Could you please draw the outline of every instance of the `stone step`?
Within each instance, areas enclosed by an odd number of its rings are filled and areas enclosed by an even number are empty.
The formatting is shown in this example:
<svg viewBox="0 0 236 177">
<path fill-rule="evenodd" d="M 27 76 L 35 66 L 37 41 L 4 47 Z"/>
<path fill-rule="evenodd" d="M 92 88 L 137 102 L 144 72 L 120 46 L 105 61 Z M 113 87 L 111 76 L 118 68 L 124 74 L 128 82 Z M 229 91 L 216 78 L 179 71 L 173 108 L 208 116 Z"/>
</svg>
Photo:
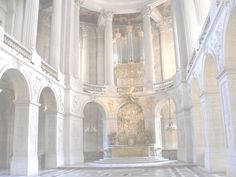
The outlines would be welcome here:
<svg viewBox="0 0 236 177">
<path fill-rule="evenodd" d="M 94 162 L 92 163 L 105 164 L 129 164 L 133 163 L 131 164 L 140 163 L 154 163 L 166 161 L 169 159 L 166 159 L 158 157 L 114 157 L 116 158 L 111 158 L 101 159 Z"/>
</svg>

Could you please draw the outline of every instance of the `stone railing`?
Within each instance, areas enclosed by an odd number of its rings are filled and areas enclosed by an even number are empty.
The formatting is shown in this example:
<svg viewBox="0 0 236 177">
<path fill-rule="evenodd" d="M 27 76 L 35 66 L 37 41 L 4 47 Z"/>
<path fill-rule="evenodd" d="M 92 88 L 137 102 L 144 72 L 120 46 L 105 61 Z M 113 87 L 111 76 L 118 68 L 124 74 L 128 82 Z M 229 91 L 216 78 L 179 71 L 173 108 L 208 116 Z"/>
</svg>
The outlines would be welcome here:
<svg viewBox="0 0 236 177">
<path fill-rule="evenodd" d="M 87 84 L 83 84 L 83 91 L 86 92 L 94 94 L 105 94 L 106 90 L 106 87 L 104 86 L 97 85 Z"/>
<path fill-rule="evenodd" d="M 12 37 L 6 33 L 4 33 L 3 42 L 8 46 L 14 50 L 18 53 L 22 55 L 23 57 L 27 59 L 31 62 L 32 62 L 32 52 L 17 41 Z"/>
<path fill-rule="evenodd" d="M 117 93 L 126 93 L 130 91 L 130 87 L 117 87 Z M 144 90 L 143 86 L 135 86 L 133 91 L 134 93 L 137 92 L 143 92 Z"/>
<path fill-rule="evenodd" d="M 171 89 L 173 86 L 174 88 L 174 78 L 172 78 L 167 80 L 154 84 L 153 86 L 154 90 L 159 91 L 160 90 L 161 91 Z"/>
<path fill-rule="evenodd" d="M 46 73 L 53 77 L 54 79 L 58 80 L 58 73 L 56 69 L 55 69 L 47 63 L 46 62 L 42 60 L 41 65 L 41 69 Z"/>
<path fill-rule="evenodd" d="M 208 15 L 208 16 L 203 27 L 203 28 L 202 32 L 198 41 L 198 44 L 193 53 L 190 61 L 188 65 L 187 72 L 190 72 L 190 70 L 195 61 L 195 59 L 201 47 L 205 40 L 209 30 L 210 29 L 211 21 L 210 15 Z"/>
<path fill-rule="evenodd" d="M 2 41 L 2 42 L 24 58 L 26 59 L 33 64 L 32 53 L 33 52 L 24 46 L 10 35 L 6 33 L 2 27 L 0 25 L 0 41 Z M 51 66 L 44 61 L 41 62 L 41 67 L 42 71 L 43 71 L 55 79 L 58 80 L 58 74 L 57 70 L 56 70 Z"/>
</svg>

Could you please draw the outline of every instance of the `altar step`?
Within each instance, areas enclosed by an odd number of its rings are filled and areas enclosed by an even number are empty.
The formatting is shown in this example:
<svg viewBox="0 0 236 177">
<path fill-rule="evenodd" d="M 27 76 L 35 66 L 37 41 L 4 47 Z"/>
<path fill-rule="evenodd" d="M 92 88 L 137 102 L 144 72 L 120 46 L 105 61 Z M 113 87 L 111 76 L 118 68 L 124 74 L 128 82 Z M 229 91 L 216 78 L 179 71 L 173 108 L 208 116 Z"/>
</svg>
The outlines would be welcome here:
<svg viewBox="0 0 236 177">
<path fill-rule="evenodd" d="M 103 164 L 136 164 L 143 163 L 141 164 L 146 163 L 156 163 L 168 161 L 168 159 L 166 159 L 158 157 L 113 157 L 115 158 L 111 158 L 101 159 L 94 162 L 92 163 Z"/>
</svg>

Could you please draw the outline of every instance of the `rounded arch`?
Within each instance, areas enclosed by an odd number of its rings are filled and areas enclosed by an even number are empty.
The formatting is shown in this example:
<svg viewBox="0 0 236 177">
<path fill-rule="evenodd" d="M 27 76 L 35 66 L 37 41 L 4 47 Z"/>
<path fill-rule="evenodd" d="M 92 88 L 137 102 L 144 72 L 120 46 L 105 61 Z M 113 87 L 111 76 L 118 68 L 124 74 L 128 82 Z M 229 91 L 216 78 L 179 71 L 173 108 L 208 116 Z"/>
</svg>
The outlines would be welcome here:
<svg viewBox="0 0 236 177">
<path fill-rule="evenodd" d="M 170 101 L 173 102 L 175 109 L 177 109 L 177 106 L 176 101 L 174 97 L 170 95 L 166 95 L 166 96 L 159 100 L 158 101 L 156 104 L 155 109 L 155 114 L 156 116 L 158 112 L 161 112 L 161 110 L 163 107 L 168 101 L 168 100 L 172 100 Z"/>
<path fill-rule="evenodd" d="M 56 97 L 53 91 L 50 87 L 42 87 L 41 91 L 40 89 L 39 99 L 38 101 L 40 104 L 38 115 L 38 147 L 37 149 L 39 169 L 48 168 L 55 168 L 59 162 L 57 158 L 50 160 L 51 153 L 53 152 L 57 152 L 59 149 L 58 143 L 61 143 L 57 141 L 57 137 L 61 137 L 61 136 L 58 130 L 58 126 L 61 126 L 61 121 L 57 116 L 57 104 Z"/>
<path fill-rule="evenodd" d="M 103 158 L 103 153 L 104 149 L 107 145 L 106 146 L 107 140 L 107 133 L 108 129 L 106 123 L 106 114 L 105 110 L 102 105 L 97 102 L 93 101 L 90 101 L 85 104 L 83 108 L 84 119 L 83 120 L 83 147 L 84 161 L 87 162 L 98 160 Z"/>
<path fill-rule="evenodd" d="M 224 123 L 222 117 L 221 108 L 221 104 L 219 88 L 217 77 L 218 72 L 217 67 L 216 61 L 213 55 L 207 54 L 204 61 L 203 76 L 203 91 L 201 95 L 201 104 L 202 114 L 204 121 L 205 142 L 206 146 L 205 155 L 205 159 L 204 164 L 206 169 L 210 172 L 224 172 L 225 170 L 226 151 L 225 142 Z M 214 150 L 220 153 L 213 154 L 209 153 Z"/>
<path fill-rule="evenodd" d="M 162 156 L 167 159 L 173 160 L 177 160 L 178 148 L 179 141 L 178 136 L 178 128 L 176 112 L 176 103 L 172 96 L 168 96 L 158 101 L 158 102 L 156 106 L 155 111 L 157 125 L 155 129 L 156 135 L 156 143 L 160 145 L 162 148 Z"/>
<path fill-rule="evenodd" d="M 27 101 L 31 100 L 30 84 L 29 83 L 26 76 L 20 71 L 18 69 L 5 67 L 0 74 L 0 79 L 2 82 L 6 82 L 11 86 L 14 91 L 15 101 Z"/>
<path fill-rule="evenodd" d="M 236 62 L 235 58 L 236 54 L 236 7 L 234 7 L 232 11 L 228 14 L 227 19 L 225 25 L 224 35 L 223 42 L 224 66 L 229 67 L 234 67 L 236 66 Z"/>
<path fill-rule="evenodd" d="M 99 105 L 100 107 L 100 109 L 101 107 L 103 111 L 104 109 L 105 115 L 106 119 L 107 118 L 109 114 L 108 115 L 108 111 L 107 108 L 105 104 L 99 100 L 94 100 L 88 99 L 82 104 L 81 109 L 81 111 L 83 115 L 84 118 L 84 110 L 87 104 L 91 103 L 95 103 Z"/>
<path fill-rule="evenodd" d="M 39 90 L 38 94 L 36 99 L 39 104 L 40 100 L 40 99 L 44 98 L 42 99 L 45 100 L 45 105 L 46 103 L 49 107 L 47 108 L 53 109 L 55 111 L 59 110 L 58 109 L 58 101 L 56 95 L 56 93 L 54 89 L 45 85 L 43 85 Z M 52 107 L 53 105 L 53 108 Z"/>
<path fill-rule="evenodd" d="M 115 115 L 115 119 L 118 119 L 118 114 L 121 108 L 128 104 L 130 104 L 130 102 L 128 101 L 124 101 L 126 102 L 123 102 L 117 106 L 115 110 L 115 114 L 113 115 Z M 144 109 L 141 104 L 135 104 L 140 107 L 140 109 L 144 110 L 142 109 Z"/>
</svg>

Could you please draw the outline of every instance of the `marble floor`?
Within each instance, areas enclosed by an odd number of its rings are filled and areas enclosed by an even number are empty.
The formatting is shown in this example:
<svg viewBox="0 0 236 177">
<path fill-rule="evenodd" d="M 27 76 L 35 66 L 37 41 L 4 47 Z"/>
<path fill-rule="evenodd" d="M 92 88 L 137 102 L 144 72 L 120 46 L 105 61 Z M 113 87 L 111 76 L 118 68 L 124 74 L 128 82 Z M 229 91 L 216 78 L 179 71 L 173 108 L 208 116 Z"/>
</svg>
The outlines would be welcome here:
<svg viewBox="0 0 236 177">
<path fill-rule="evenodd" d="M 86 168 L 82 169 L 78 168 L 66 168 L 47 170 L 41 171 L 39 175 L 41 177 L 225 177 L 225 175 L 221 174 L 209 174 L 203 171 L 201 168 L 193 166 L 172 166 L 170 167 L 158 167 L 160 168 L 152 167 L 147 167 L 141 168 L 143 167 L 131 168 L 120 168 L 112 169 L 90 168 L 92 169 Z M 4 175 L 3 170 L 1 175 L 1 172 L 0 175 L 2 177 L 8 177 L 10 176 Z"/>
</svg>

